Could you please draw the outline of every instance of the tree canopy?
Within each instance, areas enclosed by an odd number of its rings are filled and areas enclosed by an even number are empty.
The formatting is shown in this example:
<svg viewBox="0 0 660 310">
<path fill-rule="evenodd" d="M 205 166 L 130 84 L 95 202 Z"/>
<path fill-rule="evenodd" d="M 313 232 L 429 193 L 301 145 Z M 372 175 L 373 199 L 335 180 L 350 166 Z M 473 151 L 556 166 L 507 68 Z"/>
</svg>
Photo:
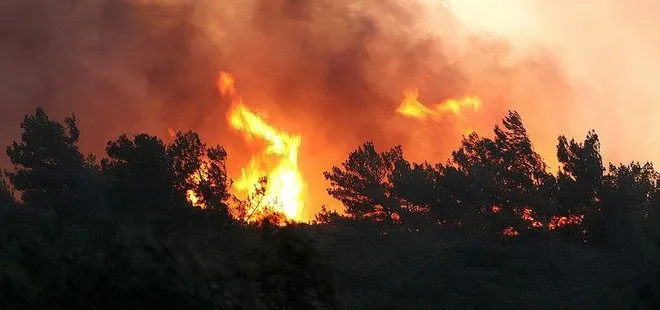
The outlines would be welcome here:
<svg viewBox="0 0 660 310">
<path fill-rule="evenodd" d="M 329 182 L 328 194 L 343 204 L 344 210 L 321 209 L 312 224 L 284 221 L 279 214 L 266 214 L 261 221 L 247 222 L 249 202 L 236 201 L 231 192 L 232 181 L 226 170 L 227 153 L 221 145 L 207 146 L 195 132 L 178 132 L 169 143 L 151 134 L 123 135 L 107 143 L 104 156 L 83 155 L 78 146 L 80 134 L 73 114 L 61 123 L 51 119 L 41 108 L 23 119 L 21 137 L 6 149 L 12 165 L 0 179 L 0 298 L 3 308 L 71 308 L 300 309 L 328 309 L 547 308 L 578 309 L 659 305 L 660 272 L 660 177 L 651 163 L 603 164 L 598 134 L 589 130 L 583 142 L 560 136 L 557 143 L 558 172 L 550 171 L 531 141 L 520 114 L 510 111 L 489 137 L 473 133 L 464 138 L 446 163 L 414 162 L 407 160 L 400 144 L 381 151 L 368 141 L 349 153 L 347 159 L 323 174 Z M 261 179 L 257 196 L 264 194 L 266 179 Z"/>
</svg>

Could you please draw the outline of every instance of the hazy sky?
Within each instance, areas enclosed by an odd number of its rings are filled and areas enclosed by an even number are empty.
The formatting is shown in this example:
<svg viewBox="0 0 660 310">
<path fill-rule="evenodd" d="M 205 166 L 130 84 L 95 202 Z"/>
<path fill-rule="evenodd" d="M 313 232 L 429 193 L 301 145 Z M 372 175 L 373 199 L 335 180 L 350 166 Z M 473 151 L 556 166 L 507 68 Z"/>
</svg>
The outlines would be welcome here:
<svg viewBox="0 0 660 310">
<path fill-rule="evenodd" d="M 446 0 L 446 4 L 465 26 L 476 32 L 487 33 L 504 37 L 517 49 L 524 50 L 536 45 L 544 45 L 559 57 L 572 89 L 573 99 L 568 111 L 568 134 L 580 136 L 590 128 L 595 128 L 600 135 L 606 159 L 617 161 L 640 160 L 660 160 L 660 120 L 660 42 L 658 38 L 660 22 L 660 2 L 649 0 L 616 1 L 612 0 L 588 0 L 578 1 L 554 0 Z M 544 115 L 526 115 L 541 120 Z M 552 123 L 554 119 L 544 119 L 545 122 Z"/>
</svg>

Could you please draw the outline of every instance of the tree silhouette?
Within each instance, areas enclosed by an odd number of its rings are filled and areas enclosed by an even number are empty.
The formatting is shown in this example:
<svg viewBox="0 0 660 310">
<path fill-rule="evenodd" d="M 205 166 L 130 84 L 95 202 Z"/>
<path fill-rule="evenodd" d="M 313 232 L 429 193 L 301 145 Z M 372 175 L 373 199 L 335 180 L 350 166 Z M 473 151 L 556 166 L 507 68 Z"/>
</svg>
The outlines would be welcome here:
<svg viewBox="0 0 660 310">
<path fill-rule="evenodd" d="M 552 192 L 551 191 L 555 183 L 555 179 L 548 171 L 547 166 L 539 154 L 535 152 L 530 139 L 520 116 L 517 112 L 510 111 L 508 116 L 503 121 L 504 129 L 495 128 L 495 143 L 499 151 L 494 154 L 501 156 L 497 159 L 499 171 L 496 183 L 503 193 L 504 201 L 503 208 L 510 208 L 514 214 L 523 214 L 525 209 L 531 209 L 533 213 L 531 215 L 536 218 L 540 215 L 547 215 Z"/>
<path fill-rule="evenodd" d="M 86 162 L 77 145 L 80 133 L 76 125 L 75 115 L 65 118 L 64 125 L 51 120 L 41 108 L 37 108 L 34 114 L 26 116 L 21 124 L 22 131 L 20 143 L 15 141 L 7 149 L 7 153 L 15 169 L 6 173 L 13 186 L 21 195 L 22 201 L 28 206 L 42 208 L 52 208 L 58 215 L 62 216 L 82 207 L 82 202 L 84 193 L 83 189 L 89 182 L 87 169 L 90 169 L 91 163 Z"/>
<path fill-rule="evenodd" d="M 407 225 L 418 229 L 425 225 L 422 223 L 429 222 L 428 217 L 432 209 L 436 208 L 442 202 L 442 198 L 445 194 L 444 189 L 439 186 L 439 181 L 441 174 L 428 163 L 419 164 L 415 163 L 410 163 L 404 160 L 398 160 L 395 164 L 395 168 L 392 172 L 391 179 L 393 194 L 399 198 L 402 209 L 405 211 L 404 218 Z"/>
<path fill-rule="evenodd" d="M 199 203 L 204 205 L 209 209 L 220 212 L 228 216 L 227 201 L 230 197 L 229 190 L 231 186 L 229 178 L 226 170 L 226 163 L 227 152 L 220 146 L 208 147 L 202 142 L 197 133 L 191 132 L 182 133 L 180 132 L 176 134 L 175 140 L 167 147 L 167 154 L 171 162 L 171 168 L 174 175 L 175 188 L 182 194 L 190 190 L 198 194 L 200 199 Z"/>
<path fill-rule="evenodd" d="M 195 189 L 195 185 L 191 177 L 194 173 L 199 173 L 202 166 L 206 147 L 197 134 L 193 132 L 177 132 L 174 140 L 171 144 L 167 146 L 167 155 L 170 159 L 174 177 L 175 186 L 178 191 L 183 192 Z"/>
<path fill-rule="evenodd" d="M 454 186 L 452 194 L 460 204 L 476 213 L 496 220 L 490 221 L 487 230 L 501 231 L 509 226 L 518 231 L 526 230 L 535 224 L 522 220 L 523 215 L 535 218 L 540 214 L 547 213 L 551 200 L 552 188 L 555 181 L 539 154 L 535 152 L 521 118 L 517 112 L 510 111 L 507 117 L 503 119 L 503 128 L 496 126 L 494 131 L 496 139 L 482 138 L 475 133 L 463 139 L 461 147 L 452 154 L 452 160 L 444 173 L 462 186 Z M 472 220 L 469 226 L 481 226 L 478 220 Z M 493 210 L 497 213 L 494 217 Z"/>
<path fill-rule="evenodd" d="M 644 243 L 644 230 L 648 217 L 651 212 L 652 200 L 657 191 L 658 174 L 650 163 L 642 165 L 635 162 L 628 165 L 622 165 L 616 166 L 611 164 L 603 180 L 603 193 L 600 205 L 600 213 L 595 214 L 596 219 L 588 232 L 594 242 L 613 247 L 627 252 L 631 255 L 641 253 L 632 253 L 633 251 L 640 250 Z"/>
<path fill-rule="evenodd" d="M 357 218 L 369 218 L 377 221 L 396 222 L 407 212 L 401 208 L 400 199 L 396 194 L 392 180 L 393 173 L 397 166 L 401 166 L 404 161 L 401 147 L 395 147 L 388 151 L 380 153 L 377 152 L 372 142 L 367 142 L 356 150 L 350 153 L 348 159 L 342 163 L 342 167 L 333 167 L 331 171 L 324 173 L 325 178 L 331 182 L 331 186 L 328 190 L 329 194 L 343 203 L 346 208 L 346 213 Z"/>
<path fill-rule="evenodd" d="M 323 225 L 327 225 L 336 226 L 341 221 L 345 221 L 350 220 L 350 218 L 336 211 L 327 209 L 326 206 L 322 206 L 321 211 L 315 214 L 315 218 L 313 222 L 314 224 Z"/>
<path fill-rule="evenodd" d="M 145 219 L 149 213 L 158 210 L 171 210 L 175 208 L 173 195 L 174 175 L 171 169 L 170 161 L 167 155 L 165 146 L 159 138 L 145 134 L 138 134 L 131 140 L 125 135 L 120 137 L 115 141 L 108 142 L 106 149 L 108 157 L 101 161 L 102 173 L 110 179 L 111 187 L 111 198 L 115 200 L 115 205 L 119 207 L 120 214 L 133 216 L 139 219 Z"/>
<path fill-rule="evenodd" d="M 600 212 L 598 205 L 601 197 L 604 168 L 600 151 L 599 137 L 594 131 L 590 131 L 583 143 L 579 143 L 572 139 L 569 142 L 565 136 L 559 136 L 557 150 L 557 157 L 560 164 L 557 180 L 558 185 L 557 202 L 554 214 L 568 217 L 573 216 L 586 216 L 588 222 L 595 224 L 594 220 Z"/>
<path fill-rule="evenodd" d="M 0 213 L 2 213 L 2 211 L 9 210 L 13 209 L 16 203 L 12 192 L 5 178 L 0 176 Z M 3 216 L 1 215 L 0 215 L 1 218 Z"/>
<path fill-rule="evenodd" d="M 198 186 L 197 190 L 201 195 L 201 197 L 205 203 L 207 208 L 219 212 L 227 216 L 229 215 L 228 211 L 227 200 L 230 198 L 229 189 L 231 185 L 227 174 L 225 162 L 227 155 L 226 151 L 220 146 L 207 148 L 205 156 L 208 160 L 203 167 L 206 177 L 202 179 Z"/>
<path fill-rule="evenodd" d="M 605 170 L 603 166 L 602 157 L 600 153 L 600 144 L 598 135 L 594 131 L 590 131 L 587 135 L 584 143 L 579 143 L 574 140 L 568 141 L 565 136 L 560 136 L 558 140 L 557 153 L 557 157 L 560 164 L 559 178 L 561 187 L 566 187 L 567 196 L 578 201 L 571 201 L 559 200 L 566 205 L 577 205 L 578 209 L 574 211 L 580 212 L 585 211 L 580 207 L 593 205 L 599 193 L 603 176 Z"/>
</svg>

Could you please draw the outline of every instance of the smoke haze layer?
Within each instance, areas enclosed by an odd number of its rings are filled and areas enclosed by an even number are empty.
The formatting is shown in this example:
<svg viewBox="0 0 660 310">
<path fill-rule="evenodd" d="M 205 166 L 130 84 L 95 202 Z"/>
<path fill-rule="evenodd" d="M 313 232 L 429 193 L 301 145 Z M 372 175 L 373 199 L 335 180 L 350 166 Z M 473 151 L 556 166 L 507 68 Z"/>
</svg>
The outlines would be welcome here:
<svg viewBox="0 0 660 310">
<path fill-rule="evenodd" d="M 276 127 L 302 136 L 301 163 L 311 199 L 305 212 L 307 219 L 323 204 L 333 204 L 326 195 L 321 172 L 342 161 L 350 151 L 366 140 L 372 140 L 382 149 L 401 143 L 412 160 L 444 161 L 458 143 L 465 127 L 487 133 L 509 108 L 520 110 L 540 151 L 553 163 L 555 139 L 580 118 L 573 106 L 575 85 L 567 77 L 567 67 L 576 65 L 559 60 L 555 46 L 532 43 L 520 48 L 514 35 L 475 32 L 464 26 L 466 17 L 441 5 L 420 1 L 346 0 L 252 0 L 248 1 L 174 0 L 104 1 L 0 0 L 0 141 L 6 145 L 18 137 L 20 120 L 38 105 L 58 119 L 73 112 L 79 119 L 84 151 L 101 153 L 107 141 L 124 133 L 149 132 L 167 138 L 167 129 L 199 131 L 208 143 L 220 143 L 228 148 L 230 172 L 236 173 L 254 151 L 241 138 L 227 129 L 225 114 L 229 103 L 220 99 L 214 84 L 219 70 L 232 71 L 247 105 L 264 116 Z M 437 122 L 422 122 L 406 119 L 395 113 L 405 88 L 419 87 L 421 101 L 431 103 L 468 94 L 483 97 L 483 109 L 463 119 L 444 118 Z M 578 126 L 576 135 L 586 134 L 586 127 Z"/>
<path fill-rule="evenodd" d="M 506 39 L 517 53 L 525 53 L 532 46 L 543 45 L 560 59 L 566 81 L 571 87 L 574 103 L 563 108 L 564 120 L 547 119 L 543 114 L 531 112 L 522 114 L 532 123 L 537 122 L 556 123 L 546 130 L 556 131 L 559 126 L 568 135 L 581 136 L 589 129 L 595 128 L 600 135 L 605 159 L 616 162 L 658 160 L 658 148 L 660 137 L 656 128 L 660 120 L 660 60 L 657 56 L 660 52 L 660 42 L 656 37 L 659 24 L 660 2 L 649 0 L 619 1 L 615 0 L 559 1 L 527 0 L 446 0 L 447 5 L 455 16 L 475 33 L 483 35 L 495 35 Z"/>
</svg>

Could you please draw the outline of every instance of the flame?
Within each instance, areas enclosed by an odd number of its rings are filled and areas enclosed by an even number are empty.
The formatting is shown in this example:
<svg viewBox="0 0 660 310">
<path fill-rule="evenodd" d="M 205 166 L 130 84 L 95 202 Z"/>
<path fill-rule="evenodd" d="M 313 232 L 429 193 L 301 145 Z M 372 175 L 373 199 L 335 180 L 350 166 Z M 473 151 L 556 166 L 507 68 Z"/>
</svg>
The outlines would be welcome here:
<svg viewBox="0 0 660 310">
<path fill-rule="evenodd" d="M 298 166 L 298 151 L 301 144 L 301 135 L 293 135 L 277 129 L 270 125 L 262 118 L 248 108 L 237 94 L 234 84 L 234 78 L 230 73 L 220 72 L 217 82 L 221 95 L 231 97 L 232 103 L 227 115 L 229 125 L 235 130 L 245 133 L 247 138 L 257 137 L 267 142 L 267 147 L 259 154 L 252 156 L 248 165 L 241 170 L 241 176 L 234 184 L 235 189 L 247 195 L 254 195 L 258 192 L 256 187 L 261 177 L 267 176 L 267 180 L 263 201 L 251 201 L 253 210 L 259 208 L 265 203 L 273 207 L 274 211 L 284 214 L 289 220 L 299 220 L 304 203 L 303 193 L 305 185 L 302 175 Z"/>
<path fill-rule="evenodd" d="M 502 232 L 503 235 L 506 236 L 512 237 L 514 236 L 518 236 L 519 234 L 519 232 L 514 229 L 516 228 L 512 227 L 506 227 Z"/>
<path fill-rule="evenodd" d="M 400 106 L 398 107 L 397 112 L 403 115 L 414 118 L 424 119 L 429 116 L 433 115 L 433 111 L 423 104 L 418 100 L 418 90 L 416 89 L 404 91 L 404 98 Z"/>
<path fill-rule="evenodd" d="M 529 208 L 524 208 L 522 216 L 521 216 L 523 220 L 527 221 L 531 223 L 533 227 L 540 228 L 544 226 L 543 223 L 542 223 L 534 218 L 532 214 L 533 214 L 533 211 Z"/>
<path fill-rule="evenodd" d="M 398 113 L 411 118 L 421 119 L 425 119 L 429 118 L 438 119 L 446 114 L 461 115 L 464 109 L 469 108 L 475 111 L 479 110 L 482 104 L 480 97 L 468 96 L 458 99 L 449 99 L 430 108 L 419 101 L 419 93 L 418 89 L 410 89 L 403 92 L 404 97 L 400 105 L 396 110 Z"/>
<path fill-rule="evenodd" d="M 224 71 L 220 73 L 217 81 L 218 87 L 223 97 L 229 96 L 234 97 L 236 93 L 235 86 L 234 87 L 235 81 L 233 77 L 230 73 L 228 73 Z"/>
<path fill-rule="evenodd" d="M 576 216 L 578 215 L 571 215 L 567 217 L 563 216 L 553 216 L 548 224 L 549 231 L 550 230 L 554 230 L 561 227 L 569 225 L 582 225 L 584 217 L 584 215 Z"/>
<path fill-rule="evenodd" d="M 188 181 L 195 185 L 199 185 L 202 181 L 208 179 L 208 174 L 207 170 L 208 164 L 203 160 L 201 167 L 195 172 L 188 177 Z M 205 204 L 194 190 L 190 189 L 186 191 L 186 198 L 193 206 L 202 208 L 202 209 L 206 208 L 206 204 Z"/>
<path fill-rule="evenodd" d="M 565 226 L 572 225 L 578 226 L 583 224 L 584 215 L 571 215 L 567 217 L 565 216 L 552 216 L 547 224 L 547 229 L 551 231 Z M 545 225 L 541 222 L 537 220 L 533 217 L 533 211 L 529 208 L 524 208 L 520 218 L 532 224 L 532 227 L 539 228 L 543 228 Z M 509 227 L 504 229 L 502 233 L 506 236 L 516 236 L 519 234 L 513 227 Z M 493 205 L 490 210 L 494 213 L 498 213 L 501 209 L 501 207 L 497 205 Z"/>
</svg>

